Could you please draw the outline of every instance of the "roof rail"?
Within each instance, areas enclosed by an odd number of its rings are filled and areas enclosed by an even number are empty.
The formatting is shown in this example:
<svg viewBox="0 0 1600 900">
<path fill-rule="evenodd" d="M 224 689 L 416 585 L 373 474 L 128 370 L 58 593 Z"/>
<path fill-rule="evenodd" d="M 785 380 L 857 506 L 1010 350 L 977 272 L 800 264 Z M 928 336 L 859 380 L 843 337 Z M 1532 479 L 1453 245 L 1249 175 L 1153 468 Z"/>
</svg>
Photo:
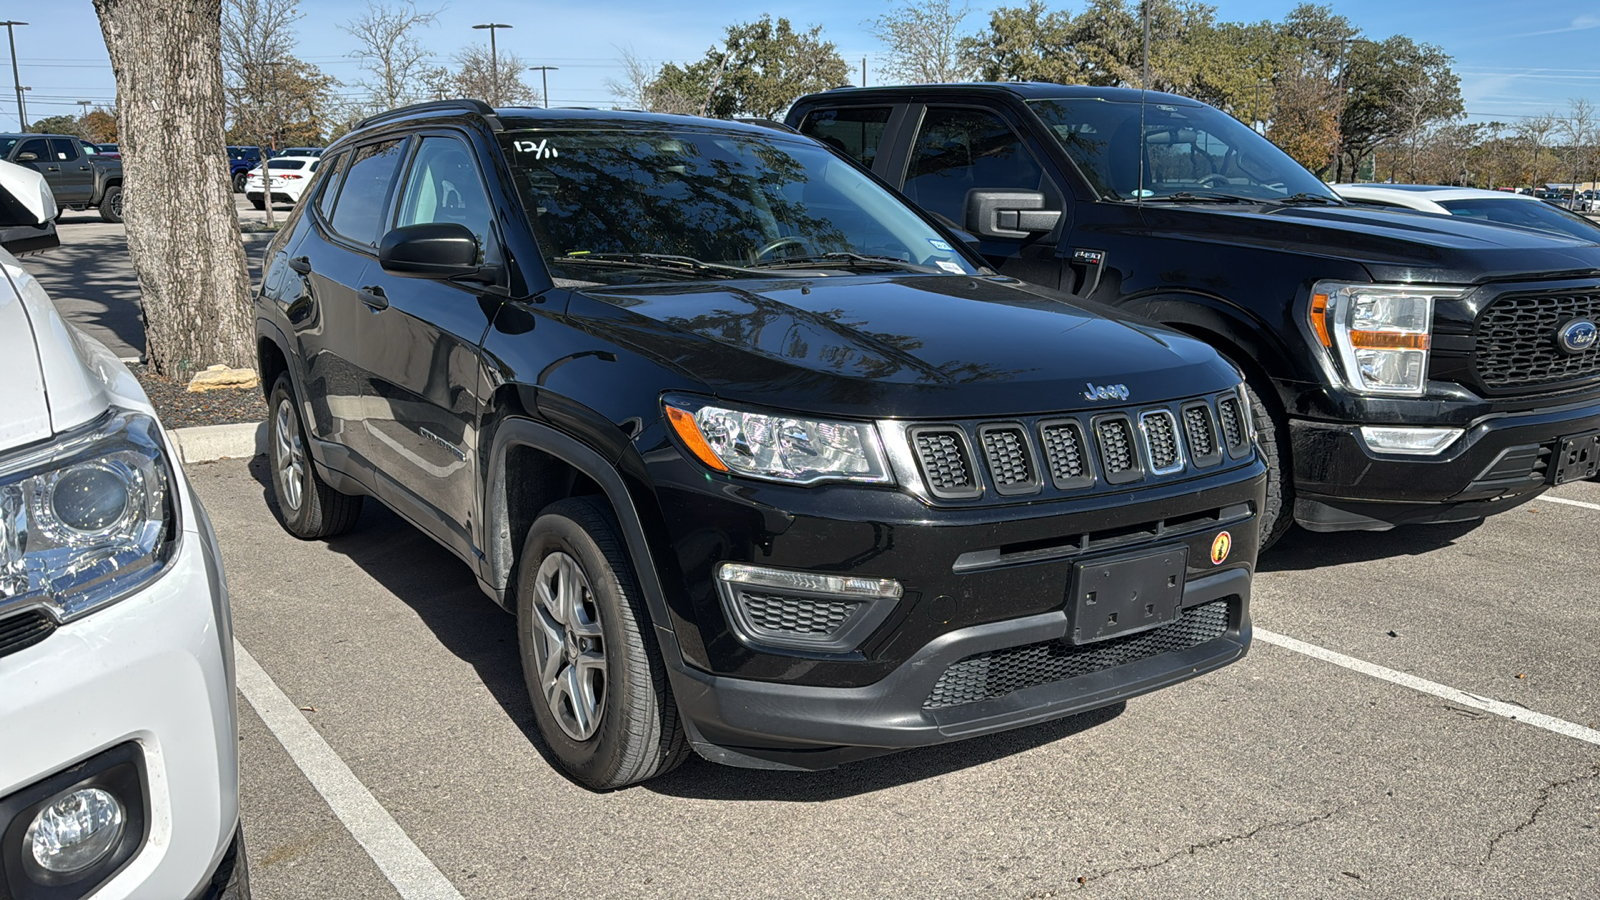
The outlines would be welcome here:
<svg viewBox="0 0 1600 900">
<path fill-rule="evenodd" d="M 423 113 L 461 112 L 478 114 L 490 119 L 499 131 L 495 110 L 482 100 L 464 98 L 416 103 L 373 115 L 360 120 L 354 128 L 359 129 L 385 121 Z"/>
</svg>

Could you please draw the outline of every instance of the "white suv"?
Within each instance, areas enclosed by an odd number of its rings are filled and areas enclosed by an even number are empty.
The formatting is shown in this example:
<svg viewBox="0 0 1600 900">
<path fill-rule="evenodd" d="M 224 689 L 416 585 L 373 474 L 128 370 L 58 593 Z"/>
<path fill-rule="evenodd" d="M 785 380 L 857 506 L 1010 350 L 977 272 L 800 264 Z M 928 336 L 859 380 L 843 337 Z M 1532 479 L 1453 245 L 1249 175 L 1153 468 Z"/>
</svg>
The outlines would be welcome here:
<svg viewBox="0 0 1600 900">
<path fill-rule="evenodd" d="M 131 374 L 106 348 L 65 322 L 41 287 L 11 255 L 53 245 L 55 205 L 38 172 L 0 162 L 0 414 L 0 897 L 21 900 L 52 898 L 247 898 L 249 893 L 239 820 L 238 740 L 228 600 L 215 537 L 147 398 Z"/>
</svg>

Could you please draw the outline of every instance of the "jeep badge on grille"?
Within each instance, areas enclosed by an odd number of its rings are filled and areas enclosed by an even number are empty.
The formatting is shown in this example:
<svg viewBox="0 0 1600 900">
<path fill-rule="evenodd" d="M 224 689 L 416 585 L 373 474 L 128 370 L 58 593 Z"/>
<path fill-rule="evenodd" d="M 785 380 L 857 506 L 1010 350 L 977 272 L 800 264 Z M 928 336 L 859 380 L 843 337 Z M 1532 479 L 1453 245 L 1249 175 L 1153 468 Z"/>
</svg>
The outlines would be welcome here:
<svg viewBox="0 0 1600 900">
<path fill-rule="evenodd" d="M 1129 389 L 1123 384 L 1114 384 L 1098 386 L 1088 382 L 1087 391 L 1083 394 L 1087 400 L 1107 400 L 1114 399 L 1126 401 L 1130 395 Z"/>
</svg>

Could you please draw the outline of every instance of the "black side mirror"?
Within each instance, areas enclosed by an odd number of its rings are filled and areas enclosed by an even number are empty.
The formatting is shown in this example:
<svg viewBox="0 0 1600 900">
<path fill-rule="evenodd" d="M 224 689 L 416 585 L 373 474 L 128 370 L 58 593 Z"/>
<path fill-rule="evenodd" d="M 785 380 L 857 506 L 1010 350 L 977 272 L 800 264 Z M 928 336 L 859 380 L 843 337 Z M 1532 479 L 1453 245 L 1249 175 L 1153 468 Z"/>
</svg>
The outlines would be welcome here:
<svg viewBox="0 0 1600 900">
<path fill-rule="evenodd" d="M 39 158 L 36 153 L 29 151 L 24 151 L 26 152 L 19 153 L 15 159 L 15 162 L 24 163 L 37 161 Z"/>
<path fill-rule="evenodd" d="M 379 246 L 378 259 L 384 271 L 399 275 L 443 279 L 480 274 L 479 242 L 469 229 L 459 223 L 444 222 L 416 224 L 395 229 L 384 236 Z"/>
<path fill-rule="evenodd" d="M 965 228 L 981 237 L 994 238 L 1019 239 L 1051 231 L 1061 219 L 1062 213 L 1058 210 L 1045 210 L 1045 195 L 1038 191 L 973 189 L 967 193 L 965 212 Z"/>
</svg>

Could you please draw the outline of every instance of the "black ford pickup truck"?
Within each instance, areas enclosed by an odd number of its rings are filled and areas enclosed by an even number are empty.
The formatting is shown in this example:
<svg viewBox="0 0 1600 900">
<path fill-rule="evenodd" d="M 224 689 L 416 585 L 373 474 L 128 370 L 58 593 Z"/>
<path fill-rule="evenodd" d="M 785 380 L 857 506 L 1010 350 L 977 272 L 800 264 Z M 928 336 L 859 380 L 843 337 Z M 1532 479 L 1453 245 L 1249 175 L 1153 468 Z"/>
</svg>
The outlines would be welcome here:
<svg viewBox="0 0 1600 900">
<path fill-rule="evenodd" d="M 791 108 L 788 124 L 860 162 L 926 210 L 970 232 L 986 261 L 1006 274 L 1147 317 L 1208 341 L 1246 373 L 1271 473 L 1263 527 L 1268 544 L 1296 521 L 1313 530 L 1384 530 L 1399 524 L 1474 520 L 1527 501 L 1555 483 L 1594 476 L 1600 456 L 1600 246 L 1522 229 L 1352 207 L 1260 135 L 1223 112 L 1191 99 L 1153 92 L 1040 84 L 967 84 L 838 90 L 803 97 Z"/>
<path fill-rule="evenodd" d="M 474 101 L 439 101 L 371 118 L 327 150 L 307 193 L 271 244 L 255 311 L 276 512 L 291 534 L 322 539 L 353 527 L 364 497 L 385 503 L 460 556 L 492 598 L 514 613 L 536 723 L 555 760 L 584 785 L 610 789 L 670 770 L 689 749 L 729 765 L 817 769 L 889 751 L 991 733 L 1118 702 L 1239 660 L 1250 643 L 1249 595 L 1264 481 L 1239 374 L 1203 342 L 1122 314 L 1077 308 L 1053 292 L 993 273 L 944 230 L 851 164 L 802 136 L 697 118 L 576 110 L 491 109 Z"/>
<path fill-rule="evenodd" d="M 97 209 L 105 222 L 122 223 L 123 169 L 121 159 L 102 154 L 95 145 L 74 135 L 21 134 L 0 134 L 0 159 L 35 169 L 44 175 L 59 209 Z"/>
</svg>

